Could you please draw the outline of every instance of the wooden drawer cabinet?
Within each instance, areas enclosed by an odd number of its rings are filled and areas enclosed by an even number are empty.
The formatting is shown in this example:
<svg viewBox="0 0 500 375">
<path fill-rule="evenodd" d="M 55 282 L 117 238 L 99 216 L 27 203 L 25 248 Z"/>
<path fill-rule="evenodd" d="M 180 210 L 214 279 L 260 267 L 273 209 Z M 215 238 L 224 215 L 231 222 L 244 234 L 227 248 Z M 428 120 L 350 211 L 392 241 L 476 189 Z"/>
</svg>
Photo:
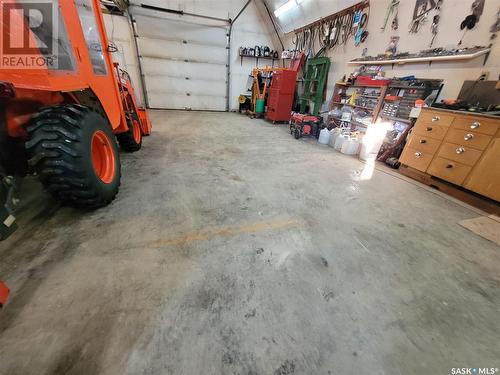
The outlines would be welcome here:
<svg viewBox="0 0 500 375">
<path fill-rule="evenodd" d="M 488 135 L 482 134 L 476 132 L 458 129 L 450 128 L 445 138 L 445 142 L 455 143 L 461 145 L 465 147 L 471 147 L 480 150 L 484 150 L 492 139 L 492 137 Z"/>
<path fill-rule="evenodd" d="M 439 113 L 436 111 L 425 111 L 423 112 L 422 112 L 418 119 L 418 121 L 422 123 L 434 125 L 438 125 L 446 127 L 450 126 L 453 121 L 454 121 L 455 117 L 454 115 Z"/>
<path fill-rule="evenodd" d="M 419 150 L 408 147 L 405 147 L 404 151 L 400 158 L 400 162 L 418 170 L 425 172 L 431 161 L 432 161 L 433 155 L 432 153 L 428 153 L 424 151 Z"/>
<path fill-rule="evenodd" d="M 420 135 L 429 137 L 435 139 L 440 140 L 444 139 L 445 134 L 448 130 L 448 128 L 443 126 L 427 124 L 423 122 L 418 122 L 415 126 L 413 130 L 413 132 Z"/>
<path fill-rule="evenodd" d="M 450 160 L 440 157 L 436 157 L 431 163 L 427 171 L 429 174 L 458 185 L 462 184 L 469 173 L 471 171 L 472 167 Z"/>
<path fill-rule="evenodd" d="M 471 116 L 464 117 L 459 117 L 455 119 L 451 128 L 464 130 L 468 131 L 472 131 L 488 135 L 494 135 L 497 131 L 499 127 L 497 120 L 484 119 Z"/>
<path fill-rule="evenodd" d="M 464 187 L 477 193 L 488 197 L 500 202 L 500 137 L 494 139 L 492 143 L 491 143 L 481 159 L 474 168 L 464 184 Z"/>
<path fill-rule="evenodd" d="M 427 153 L 434 154 L 438 149 L 441 143 L 440 141 L 429 137 L 413 133 L 409 141 L 408 146 L 409 147 L 420 150 Z"/>
<path fill-rule="evenodd" d="M 500 120 L 490 116 L 426 108 L 422 111 L 399 160 L 403 164 L 454 184 L 462 186 L 472 191 L 500 202 Z"/>
<path fill-rule="evenodd" d="M 456 161 L 463 164 L 467 165 L 472 166 L 478 161 L 481 156 L 482 152 L 478 150 L 460 145 L 455 144 L 451 143 L 443 143 L 440 148 L 438 152 L 437 156 Z"/>
</svg>

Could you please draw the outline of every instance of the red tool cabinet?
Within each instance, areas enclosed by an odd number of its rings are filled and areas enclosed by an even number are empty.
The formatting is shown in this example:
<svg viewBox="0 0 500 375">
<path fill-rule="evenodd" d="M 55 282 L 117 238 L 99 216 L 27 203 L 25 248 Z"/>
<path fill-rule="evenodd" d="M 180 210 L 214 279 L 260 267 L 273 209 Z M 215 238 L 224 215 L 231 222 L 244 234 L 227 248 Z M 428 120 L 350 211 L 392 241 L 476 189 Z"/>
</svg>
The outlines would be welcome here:
<svg viewBox="0 0 500 375">
<path fill-rule="evenodd" d="M 294 97 L 297 73 L 295 70 L 283 70 L 281 71 L 277 71 L 273 73 L 272 80 L 268 95 L 266 118 L 273 121 L 290 121 L 291 113 Z"/>
</svg>

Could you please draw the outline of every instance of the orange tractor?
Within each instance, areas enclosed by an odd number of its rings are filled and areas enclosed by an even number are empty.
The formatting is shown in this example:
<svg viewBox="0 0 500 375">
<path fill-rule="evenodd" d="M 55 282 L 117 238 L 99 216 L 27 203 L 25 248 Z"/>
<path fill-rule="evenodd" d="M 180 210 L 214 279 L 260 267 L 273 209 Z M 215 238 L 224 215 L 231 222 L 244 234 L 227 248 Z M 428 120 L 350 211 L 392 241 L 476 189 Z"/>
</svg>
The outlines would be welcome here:
<svg viewBox="0 0 500 375">
<path fill-rule="evenodd" d="M 27 174 L 36 174 L 45 188 L 62 204 L 85 209 L 95 209 L 109 204 L 118 193 L 121 175 L 121 167 L 117 144 L 126 152 L 135 152 L 141 148 L 142 136 L 151 134 L 151 124 L 145 109 L 138 107 L 129 76 L 113 63 L 112 54 L 115 47 L 108 42 L 99 0 L 0 0 L 1 49 L 0 54 L 0 239 L 4 239 L 14 231 L 16 226 L 13 214 L 17 200 L 13 198 L 18 180 Z"/>
</svg>

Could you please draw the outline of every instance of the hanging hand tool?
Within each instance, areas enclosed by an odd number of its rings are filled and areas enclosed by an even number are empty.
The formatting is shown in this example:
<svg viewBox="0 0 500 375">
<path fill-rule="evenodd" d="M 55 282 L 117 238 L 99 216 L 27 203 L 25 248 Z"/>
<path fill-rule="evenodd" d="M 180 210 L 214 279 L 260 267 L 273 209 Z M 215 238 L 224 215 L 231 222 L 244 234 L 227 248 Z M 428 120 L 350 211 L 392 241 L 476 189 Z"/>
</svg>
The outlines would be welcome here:
<svg viewBox="0 0 500 375">
<path fill-rule="evenodd" d="M 497 32 L 499 32 L 500 30 L 500 8 L 499 11 L 497 13 L 497 18 L 490 28 L 490 32 L 492 33 L 490 37 L 490 40 L 492 40 L 496 38 L 497 36 Z"/>
<path fill-rule="evenodd" d="M 413 17 L 409 30 L 412 33 L 417 33 L 422 23 L 426 21 L 429 12 L 436 8 L 436 2 L 433 0 L 417 0 L 415 5 Z M 427 6 L 430 5 L 430 7 Z"/>
<path fill-rule="evenodd" d="M 396 8 L 396 12 L 392 22 L 391 24 L 391 28 L 394 30 L 397 30 L 399 26 L 399 21 L 398 16 L 399 8 Z"/>
<path fill-rule="evenodd" d="M 438 27 L 439 25 L 441 8 L 443 0 L 438 0 L 437 4 L 436 5 L 437 14 L 434 16 L 432 25 L 431 26 L 431 31 L 433 35 L 433 36 L 430 43 L 429 48 L 431 48 L 434 42 L 436 36 L 438 32 Z"/>
<path fill-rule="evenodd" d="M 468 30 L 470 30 L 474 28 L 483 12 L 484 6 L 484 0 L 475 0 L 471 6 L 471 13 L 461 22 L 460 29 L 464 31 L 462 37 L 458 43 L 459 47 L 461 45 L 466 34 Z"/>
<path fill-rule="evenodd" d="M 392 13 L 396 11 L 396 17 L 395 15 L 396 24 L 396 28 L 394 29 L 397 29 L 397 11 L 400 1 L 398 0 L 391 0 L 391 1 L 388 6 L 386 14 L 383 25 L 381 28 L 383 31 L 386 28 L 388 20 Z M 393 21 L 393 30 L 394 28 L 394 19 Z"/>
</svg>

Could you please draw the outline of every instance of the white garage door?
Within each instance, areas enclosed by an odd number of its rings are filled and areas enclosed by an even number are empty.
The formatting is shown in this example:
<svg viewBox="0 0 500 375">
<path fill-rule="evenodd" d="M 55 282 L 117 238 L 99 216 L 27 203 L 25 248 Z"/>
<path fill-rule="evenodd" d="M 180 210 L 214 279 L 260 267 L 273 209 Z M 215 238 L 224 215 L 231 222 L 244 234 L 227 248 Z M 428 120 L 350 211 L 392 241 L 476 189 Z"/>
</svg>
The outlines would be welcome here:
<svg viewBox="0 0 500 375">
<path fill-rule="evenodd" d="M 228 27 L 221 22 L 215 21 L 194 19 L 188 16 L 179 16 L 143 8 L 133 5 L 130 9 L 136 24 L 137 41 L 148 99 L 148 104 L 150 108 L 171 109 L 209 110 L 226 111 L 227 59 L 227 37 Z"/>
</svg>

